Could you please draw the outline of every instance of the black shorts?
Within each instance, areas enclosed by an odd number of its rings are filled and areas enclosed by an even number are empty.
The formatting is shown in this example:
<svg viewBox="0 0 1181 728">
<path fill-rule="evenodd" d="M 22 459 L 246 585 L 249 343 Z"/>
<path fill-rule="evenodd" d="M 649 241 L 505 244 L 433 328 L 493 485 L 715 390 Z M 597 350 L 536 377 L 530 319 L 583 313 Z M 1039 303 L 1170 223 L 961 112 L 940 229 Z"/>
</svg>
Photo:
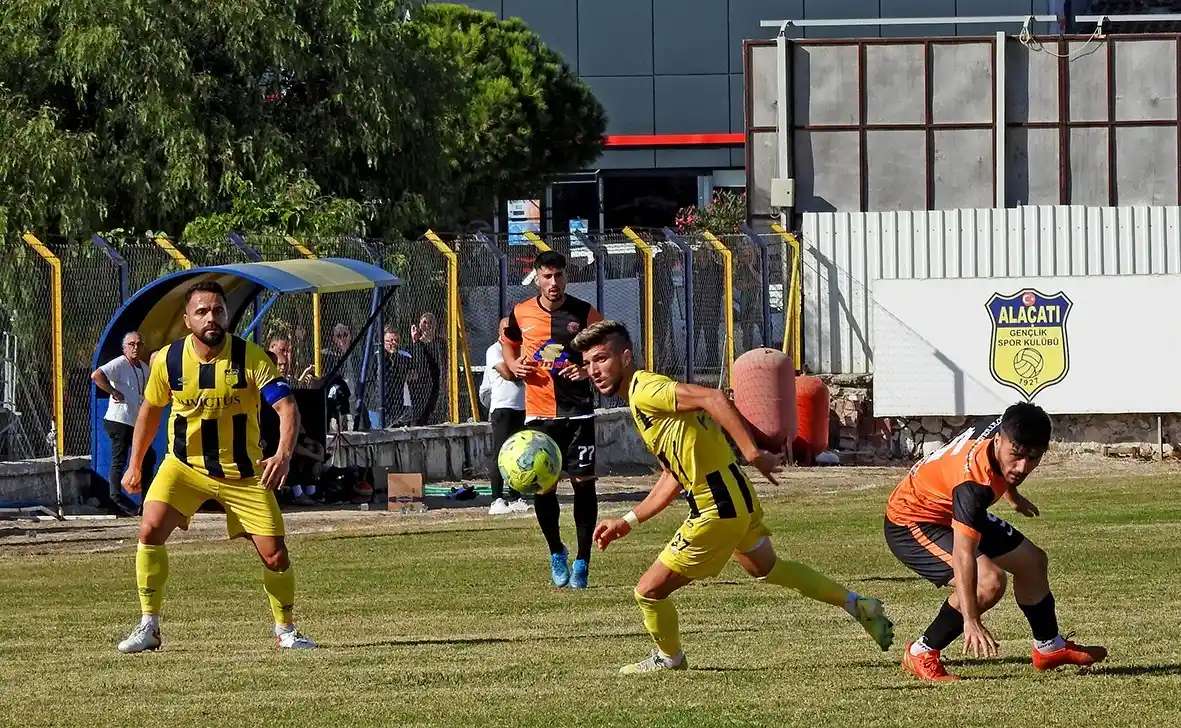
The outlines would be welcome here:
<svg viewBox="0 0 1181 728">
<path fill-rule="evenodd" d="M 563 456 L 563 471 L 573 477 L 593 477 L 595 473 L 595 463 L 596 437 L 593 417 L 574 419 L 567 418 L 553 419 L 536 419 L 526 423 L 526 428 L 541 432 L 552 438 L 557 444 Z"/>
<path fill-rule="evenodd" d="M 892 553 L 903 563 L 920 576 L 940 587 L 946 586 L 953 578 L 952 556 L 954 533 L 950 526 L 931 523 L 919 523 L 908 526 L 896 524 L 886 518 L 884 525 L 886 541 Z M 1025 537 L 1014 527 L 990 513 L 986 526 L 981 531 L 981 538 L 977 546 L 977 556 L 999 557 L 1012 551 L 1024 541 Z"/>
</svg>

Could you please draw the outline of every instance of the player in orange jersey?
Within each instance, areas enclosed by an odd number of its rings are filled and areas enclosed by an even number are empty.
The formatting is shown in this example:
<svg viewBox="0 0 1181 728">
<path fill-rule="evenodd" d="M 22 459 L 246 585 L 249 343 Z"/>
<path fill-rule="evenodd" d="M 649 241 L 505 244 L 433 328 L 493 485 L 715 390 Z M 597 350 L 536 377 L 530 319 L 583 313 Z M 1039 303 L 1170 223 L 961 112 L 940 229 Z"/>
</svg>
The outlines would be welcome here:
<svg viewBox="0 0 1181 728">
<path fill-rule="evenodd" d="M 982 657 L 997 656 L 998 643 L 980 621 L 983 613 L 1000 601 L 1006 588 L 1006 572 L 1013 575 L 1014 597 L 1030 624 L 1034 641 L 1032 660 L 1037 669 L 1046 670 L 1065 665 L 1088 666 L 1107 657 L 1106 648 L 1077 645 L 1061 636 L 1048 579 L 1047 555 L 1012 526 L 987 511 L 999 498 L 1007 499 L 1016 511 L 1027 517 L 1039 515 L 1037 507 L 1016 490 L 1039 463 L 1050 442 L 1051 424 L 1048 414 L 1032 403 L 1018 403 L 1008 408 L 1001 418 L 969 427 L 947 445 L 916 465 L 889 496 L 885 521 L 885 540 L 896 557 L 918 574 L 940 587 L 952 585 L 955 589 L 923 636 L 907 646 L 902 662 L 903 668 L 921 679 L 937 681 L 959 680 L 945 671 L 939 653 L 963 633 L 966 653 Z"/>
</svg>

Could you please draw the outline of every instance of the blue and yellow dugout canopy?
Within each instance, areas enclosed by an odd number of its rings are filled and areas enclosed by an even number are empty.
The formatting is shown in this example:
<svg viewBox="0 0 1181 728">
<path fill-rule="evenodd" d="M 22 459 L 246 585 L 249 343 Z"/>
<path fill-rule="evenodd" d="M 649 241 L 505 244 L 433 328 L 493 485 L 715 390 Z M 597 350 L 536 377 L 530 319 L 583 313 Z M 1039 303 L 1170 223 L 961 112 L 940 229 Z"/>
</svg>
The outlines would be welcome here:
<svg viewBox="0 0 1181 728">
<path fill-rule="evenodd" d="M 255 299 L 268 292 L 276 295 L 316 293 L 321 294 L 369 290 L 400 285 L 401 281 L 394 275 L 372 264 L 346 258 L 321 258 L 235 264 L 194 268 L 162 277 L 136 292 L 114 316 L 100 338 L 93 362 L 95 368 L 120 355 L 123 335 L 132 330 L 139 331 L 147 352 L 155 351 L 189 333 L 183 321 L 185 291 L 193 283 L 208 280 L 217 281 L 225 289 L 231 330 L 236 330 Z"/>
</svg>

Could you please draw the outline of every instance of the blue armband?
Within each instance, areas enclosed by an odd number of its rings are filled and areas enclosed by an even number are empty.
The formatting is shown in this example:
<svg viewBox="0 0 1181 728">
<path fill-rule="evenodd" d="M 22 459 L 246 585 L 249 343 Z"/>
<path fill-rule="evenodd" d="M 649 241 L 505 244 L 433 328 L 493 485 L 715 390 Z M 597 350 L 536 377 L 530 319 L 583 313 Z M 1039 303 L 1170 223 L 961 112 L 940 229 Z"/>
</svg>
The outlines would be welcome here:
<svg viewBox="0 0 1181 728">
<path fill-rule="evenodd" d="M 271 381 L 260 390 L 262 396 L 267 403 L 272 406 L 276 403 L 292 394 L 291 388 L 286 380 L 282 378 L 278 378 Z"/>
</svg>

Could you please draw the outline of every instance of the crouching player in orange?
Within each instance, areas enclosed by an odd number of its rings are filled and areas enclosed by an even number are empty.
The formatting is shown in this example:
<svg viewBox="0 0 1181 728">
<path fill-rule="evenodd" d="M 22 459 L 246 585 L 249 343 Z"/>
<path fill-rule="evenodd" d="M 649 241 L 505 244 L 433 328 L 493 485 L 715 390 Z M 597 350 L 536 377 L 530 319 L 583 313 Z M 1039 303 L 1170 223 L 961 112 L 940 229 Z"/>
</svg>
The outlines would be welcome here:
<svg viewBox="0 0 1181 728">
<path fill-rule="evenodd" d="M 781 457 L 758 449 L 735 408 L 721 391 L 682 383 L 636 367 L 628 331 L 619 322 L 603 321 L 588 327 L 571 342 L 581 355 L 593 383 L 601 393 L 626 399 L 643 440 L 663 466 L 660 478 L 645 500 L 623 518 L 603 520 L 592 534 L 601 550 L 661 512 L 684 491 L 691 514 L 635 587 L 635 598 L 643 614 L 645 626 L 657 646 L 647 659 L 620 669 L 627 674 L 688 668 L 681 646 L 677 612 L 670 595 L 690 583 L 717 575 L 731 558 L 760 581 L 799 590 L 804 596 L 845 609 L 873 638 L 884 652 L 893 642 L 893 628 L 880 601 L 859 595 L 801 563 L 779 559 L 764 524 L 759 499 L 736 461 L 725 434 L 729 434 L 747 461 L 772 480 L 782 464 Z"/>
<path fill-rule="evenodd" d="M 888 498 L 884 535 L 893 555 L 919 575 L 940 587 L 952 585 L 955 590 L 921 638 L 908 645 L 902 660 L 903 669 L 922 679 L 936 681 L 959 680 L 945 671 L 939 654 L 963 633 L 965 653 L 981 657 L 994 657 L 999 645 L 981 621 L 982 614 L 1001 600 L 1006 588 L 1006 572 L 1013 575 L 1015 599 L 1031 626 L 1034 644 L 1031 658 L 1036 669 L 1047 670 L 1066 665 L 1087 666 L 1105 659 L 1107 652 L 1103 647 L 1081 646 L 1061 637 L 1048 580 L 1047 555 L 1012 526 L 987 511 L 1002 496 L 1023 516 L 1037 516 L 1038 508 L 1016 490 L 1039 463 L 1051 440 L 1051 420 L 1041 408 L 1027 402 L 1010 406 L 1001 418 L 970 427 L 941 449 L 916 465 Z"/>
</svg>

